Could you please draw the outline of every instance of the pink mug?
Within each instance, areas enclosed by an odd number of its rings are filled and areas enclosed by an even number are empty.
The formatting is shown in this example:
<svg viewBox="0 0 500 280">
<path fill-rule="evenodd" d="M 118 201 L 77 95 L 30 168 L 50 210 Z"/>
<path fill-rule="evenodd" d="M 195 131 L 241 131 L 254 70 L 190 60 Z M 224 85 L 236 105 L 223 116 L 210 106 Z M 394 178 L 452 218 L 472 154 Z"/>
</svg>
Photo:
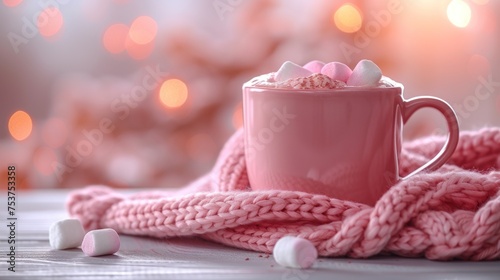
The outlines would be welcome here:
<svg viewBox="0 0 500 280">
<path fill-rule="evenodd" d="M 245 154 L 248 174 L 252 190 L 291 190 L 328 195 L 330 197 L 373 205 L 394 184 L 419 172 L 435 170 L 443 165 L 453 153 L 459 138 L 458 122 L 454 110 L 443 100 L 432 97 L 416 97 L 405 101 L 400 87 L 374 88 L 347 87 L 342 89 L 326 90 L 294 90 L 257 87 L 243 87 L 245 146 Z M 448 138 L 440 153 L 427 163 L 402 179 L 399 173 L 398 160 L 401 151 L 402 127 L 414 112 L 423 107 L 430 107 L 436 109 L 445 117 L 449 131 Z"/>
</svg>

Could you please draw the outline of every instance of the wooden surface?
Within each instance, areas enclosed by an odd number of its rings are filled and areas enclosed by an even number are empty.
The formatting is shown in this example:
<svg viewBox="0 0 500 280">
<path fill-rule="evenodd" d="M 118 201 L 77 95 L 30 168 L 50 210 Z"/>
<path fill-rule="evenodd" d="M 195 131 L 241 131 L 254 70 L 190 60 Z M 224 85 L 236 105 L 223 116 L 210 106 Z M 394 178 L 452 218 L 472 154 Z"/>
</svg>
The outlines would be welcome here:
<svg viewBox="0 0 500 280">
<path fill-rule="evenodd" d="M 165 240 L 121 235 L 122 246 L 117 254 L 104 257 L 87 257 L 78 249 L 56 251 L 50 249 L 48 241 L 48 229 L 50 224 L 67 216 L 64 211 L 65 191 L 38 191 L 36 192 L 17 192 L 16 197 L 16 272 L 8 271 L 7 257 L 8 243 L 6 192 L 1 194 L 0 208 L 1 212 L 0 239 L 1 262 L 0 267 L 0 279 L 174 279 L 295 279 L 299 280 L 314 279 L 443 279 L 451 280 L 470 279 L 500 279 L 500 261 L 486 262 L 438 262 L 421 259 L 410 259 L 394 257 L 380 257 L 366 260 L 319 258 L 312 269 L 302 270 L 284 268 L 278 265 L 270 255 L 228 247 L 197 238 L 174 238 Z"/>
</svg>

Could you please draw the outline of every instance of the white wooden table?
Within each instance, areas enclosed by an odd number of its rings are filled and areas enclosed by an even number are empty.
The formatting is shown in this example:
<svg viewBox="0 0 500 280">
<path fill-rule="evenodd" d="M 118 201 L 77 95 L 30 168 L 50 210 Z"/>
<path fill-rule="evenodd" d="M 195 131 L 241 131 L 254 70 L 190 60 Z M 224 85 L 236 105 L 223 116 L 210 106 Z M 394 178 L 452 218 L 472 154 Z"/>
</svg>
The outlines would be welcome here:
<svg viewBox="0 0 500 280">
<path fill-rule="evenodd" d="M 0 279 L 182 279 L 285 279 L 289 280 L 324 279 L 433 279 L 450 280 L 473 279 L 500 279 L 500 261 L 482 262 L 439 262 L 422 259 L 410 259 L 394 257 L 380 257 L 362 260 L 339 258 L 319 258 L 312 269 L 304 270 L 290 269 L 279 266 L 270 255 L 228 247 L 193 237 L 187 238 L 158 239 L 121 235 L 122 246 L 117 254 L 103 257 L 86 257 L 80 249 L 63 250 L 59 251 L 51 250 L 48 241 L 48 229 L 50 224 L 68 216 L 63 209 L 67 191 L 48 191 L 16 192 L 16 256 L 15 273 L 8 270 L 7 256 L 9 245 L 7 239 L 10 234 L 7 218 L 6 191 L 0 195 L 0 250 L 1 254 Z"/>
</svg>

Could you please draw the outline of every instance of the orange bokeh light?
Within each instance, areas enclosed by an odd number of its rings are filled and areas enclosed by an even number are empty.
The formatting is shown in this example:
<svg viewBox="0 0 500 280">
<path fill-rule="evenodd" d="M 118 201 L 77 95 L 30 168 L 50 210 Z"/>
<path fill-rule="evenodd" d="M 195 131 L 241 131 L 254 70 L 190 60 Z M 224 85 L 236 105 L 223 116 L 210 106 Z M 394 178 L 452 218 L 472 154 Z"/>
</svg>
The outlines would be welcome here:
<svg viewBox="0 0 500 280">
<path fill-rule="evenodd" d="M 62 14 L 58 8 L 53 7 L 51 8 L 46 8 L 38 15 L 37 24 L 40 34 L 45 37 L 51 37 L 55 35 L 59 32 L 63 25 L 64 21 Z"/>
<path fill-rule="evenodd" d="M 176 108 L 180 107 L 187 101 L 188 93 L 188 89 L 185 83 L 178 79 L 170 79 L 163 82 L 160 89 L 159 94 L 159 98 L 162 104 L 168 108 Z"/>
<path fill-rule="evenodd" d="M 21 141 L 27 138 L 31 134 L 33 126 L 31 117 L 26 112 L 22 111 L 16 111 L 10 118 L 8 124 L 8 128 L 11 135 L 15 140 Z"/>
<path fill-rule="evenodd" d="M 4 5 L 8 7 L 14 7 L 19 5 L 22 1 L 23 0 L 3 0 Z"/>
<path fill-rule="evenodd" d="M 156 21 L 150 17 L 146 16 L 140 16 L 133 21 L 130 28 L 129 33 L 129 37 L 134 43 L 142 45 L 151 43 L 155 39 L 158 29 Z"/>
<path fill-rule="evenodd" d="M 362 16 L 360 11 L 355 5 L 350 3 L 347 3 L 342 5 L 339 9 L 337 9 L 333 16 L 333 20 L 337 28 L 343 32 L 348 33 L 352 33 L 356 32 L 361 28 L 362 24 Z"/>
<path fill-rule="evenodd" d="M 126 25 L 122 24 L 113 24 L 107 28 L 104 34 L 102 39 L 105 49 L 109 52 L 113 54 L 117 54 L 122 52 L 125 50 L 125 46 L 127 39 L 129 29 Z"/>
</svg>

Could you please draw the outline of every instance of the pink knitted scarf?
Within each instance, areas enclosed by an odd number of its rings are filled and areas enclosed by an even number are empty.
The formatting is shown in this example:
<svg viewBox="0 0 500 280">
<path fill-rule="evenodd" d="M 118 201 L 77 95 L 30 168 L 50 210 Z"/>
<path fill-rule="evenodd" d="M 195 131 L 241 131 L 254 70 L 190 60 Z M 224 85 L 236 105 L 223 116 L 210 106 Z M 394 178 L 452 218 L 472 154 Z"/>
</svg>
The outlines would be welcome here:
<svg viewBox="0 0 500 280">
<path fill-rule="evenodd" d="M 500 254 L 500 128 L 486 128 L 475 132 L 462 132 L 458 146 L 449 162 L 437 171 L 412 177 L 393 186 L 373 207 L 348 201 L 344 201 L 322 195 L 290 191 L 252 191 L 247 176 L 244 156 L 243 133 L 240 129 L 226 143 L 212 171 L 179 191 L 173 192 L 162 191 L 146 192 L 125 196 L 103 186 L 92 186 L 72 192 L 66 205 L 71 215 L 80 219 L 87 230 L 108 227 L 125 234 L 152 236 L 162 238 L 174 236 L 199 235 L 206 239 L 241 248 L 270 253 L 278 239 L 287 235 L 300 236 L 313 242 L 321 256 L 347 256 L 355 258 L 365 258 L 381 253 L 391 253 L 402 256 L 415 257 L 424 256 L 430 259 L 446 260 L 451 259 L 485 260 L 498 259 Z M 444 137 L 428 137 L 404 144 L 401 159 L 401 169 L 404 175 L 426 162 L 438 152 L 445 141 Z"/>
</svg>

